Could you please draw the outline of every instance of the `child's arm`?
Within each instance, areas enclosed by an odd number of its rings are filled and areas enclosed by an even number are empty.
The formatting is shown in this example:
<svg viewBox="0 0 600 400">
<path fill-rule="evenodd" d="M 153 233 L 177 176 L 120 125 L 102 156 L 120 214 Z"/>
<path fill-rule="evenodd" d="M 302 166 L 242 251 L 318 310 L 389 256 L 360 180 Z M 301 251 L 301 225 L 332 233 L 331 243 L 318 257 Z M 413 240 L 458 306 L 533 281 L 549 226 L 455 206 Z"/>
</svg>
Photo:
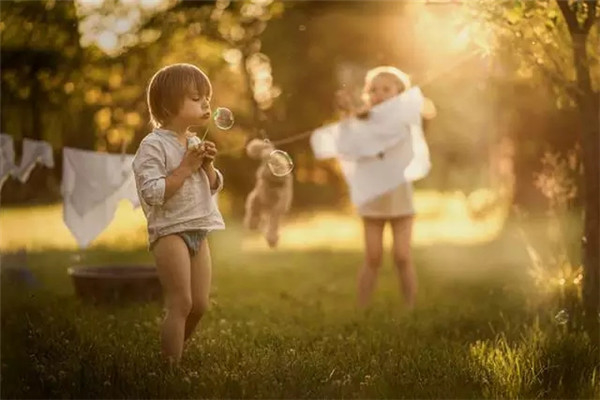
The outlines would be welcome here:
<svg viewBox="0 0 600 400">
<path fill-rule="evenodd" d="M 180 165 L 174 170 L 171 173 L 167 174 L 163 155 L 161 149 L 156 145 L 149 143 L 142 143 L 133 164 L 134 171 L 141 196 L 146 203 L 150 205 L 161 205 L 176 193 L 183 184 L 186 178 L 199 168 L 202 162 L 202 155 L 197 151 L 187 151 Z"/>
<path fill-rule="evenodd" d="M 203 147 L 203 158 L 202 168 L 208 177 L 211 193 L 213 195 L 220 191 L 223 187 L 223 177 L 221 173 L 214 166 L 213 162 L 215 158 L 218 151 L 215 144 L 209 141 L 205 141 Z"/>
<path fill-rule="evenodd" d="M 209 180 L 211 195 L 213 195 L 222 190 L 223 186 L 223 177 L 220 171 L 214 167 L 212 162 L 207 165 L 202 167 L 204 170 Z"/>
<path fill-rule="evenodd" d="M 165 201 L 172 197 L 181 187 L 186 179 L 193 173 L 193 169 L 183 165 L 180 166 L 174 170 L 165 178 L 165 182 L 164 201 Z"/>
<path fill-rule="evenodd" d="M 191 149 L 193 150 L 187 150 L 179 166 L 168 175 L 165 179 L 165 189 L 164 200 L 166 201 L 176 193 L 188 177 L 201 166 L 204 158 L 202 154 L 199 150 Z"/>
<path fill-rule="evenodd" d="M 431 119 L 435 118 L 437 114 L 437 110 L 434 104 L 429 98 L 425 97 L 421 109 L 421 114 L 424 119 Z"/>
</svg>

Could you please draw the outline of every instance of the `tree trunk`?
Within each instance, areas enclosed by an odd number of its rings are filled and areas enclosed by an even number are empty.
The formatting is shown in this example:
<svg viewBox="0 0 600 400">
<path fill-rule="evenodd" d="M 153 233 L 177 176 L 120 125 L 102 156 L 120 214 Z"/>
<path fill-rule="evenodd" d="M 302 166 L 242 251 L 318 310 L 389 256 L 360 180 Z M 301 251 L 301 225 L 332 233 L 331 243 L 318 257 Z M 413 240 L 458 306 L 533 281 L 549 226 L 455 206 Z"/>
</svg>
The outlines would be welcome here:
<svg viewBox="0 0 600 400">
<path fill-rule="evenodd" d="M 600 148 L 599 121 L 598 117 L 599 105 L 598 97 L 592 93 L 580 104 L 581 110 L 581 117 L 583 126 L 581 136 L 585 188 L 584 197 L 585 210 L 584 229 L 584 235 L 582 241 L 582 249 L 584 273 L 583 294 L 584 308 L 589 322 L 596 338 L 598 333 L 598 313 L 600 309 L 600 238 L 599 234 L 600 224 L 600 201 L 599 197 L 600 165 Z"/>
<path fill-rule="evenodd" d="M 570 30 L 573 43 L 573 53 L 577 77 L 578 89 L 576 95 L 581 121 L 580 137 L 584 170 L 584 205 L 585 209 L 584 230 L 582 241 L 582 248 L 584 275 L 583 288 L 583 300 L 588 328 L 593 338 L 598 338 L 598 313 L 600 309 L 600 161 L 600 122 L 599 118 L 600 104 L 598 93 L 594 92 L 591 85 L 590 77 L 589 62 L 586 51 L 586 40 L 589 32 L 584 31 Z"/>
<path fill-rule="evenodd" d="M 587 6 L 587 16 L 581 25 L 578 21 L 574 7 L 581 4 L 569 4 L 569 2 L 557 0 L 557 4 L 560 9 L 567 24 L 573 45 L 573 55 L 577 78 L 577 87 L 575 95 L 579 109 L 581 125 L 580 134 L 584 172 L 584 207 L 585 211 L 584 228 L 584 234 L 582 240 L 582 251 L 584 275 L 583 286 L 583 304 L 586 315 L 586 327 L 592 339 L 597 340 L 599 332 L 600 288 L 600 238 L 599 234 L 600 224 L 600 123 L 599 119 L 600 103 L 598 96 L 592 89 L 586 43 L 591 28 L 596 20 L 596 10 L 598 0 L 584 0 Z"/>
</svg>

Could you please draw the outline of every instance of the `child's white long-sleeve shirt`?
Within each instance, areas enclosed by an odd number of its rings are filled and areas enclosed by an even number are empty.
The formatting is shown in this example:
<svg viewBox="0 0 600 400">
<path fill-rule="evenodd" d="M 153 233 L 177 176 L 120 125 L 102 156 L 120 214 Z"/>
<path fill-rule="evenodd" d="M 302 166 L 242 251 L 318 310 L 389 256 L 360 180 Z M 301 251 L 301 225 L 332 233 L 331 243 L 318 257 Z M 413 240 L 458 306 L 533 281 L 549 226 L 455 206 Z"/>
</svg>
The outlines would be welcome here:
<svg viewBox="0 0 600 400">
<path fill-rule="evenodd" d="M 218 187 L 214 190 L 210 188 L 209 180 L 204 170 L 200 169 L 192 173 L 172 197 L 165 200 L 166 177 L 179 166 L 186 151 L 186 147 L 179 142 L 175 133 L 164 129 L 156 129 L 143 139 L 134 158 L 133 167 L 138 195 L 147 220 L 149 239 L 150 245 L 160 237 L 179 232 L 202 229 L 209 230 L 225 229 L 224 221 L 213 196 L 223 188 L 223 177 L 220 171 L 216 170 L 218 182 Z"/>
</svg>

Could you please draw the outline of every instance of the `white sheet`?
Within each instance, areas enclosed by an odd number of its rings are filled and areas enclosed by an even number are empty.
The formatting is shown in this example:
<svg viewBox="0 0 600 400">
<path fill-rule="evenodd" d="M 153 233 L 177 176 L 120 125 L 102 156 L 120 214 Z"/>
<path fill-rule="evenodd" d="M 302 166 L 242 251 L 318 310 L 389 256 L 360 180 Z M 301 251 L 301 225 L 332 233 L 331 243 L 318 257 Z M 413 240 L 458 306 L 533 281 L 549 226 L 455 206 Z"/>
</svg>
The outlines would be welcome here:
<svg viewBox="0 0 600 400">
<path fill-rule="evenodd" d="M 108 154 L 69 148 L 63 148 L 63 179 L 62 183 L 63 205 L 63 220 L 76 239 L 80 247 L 85 248 L 108 226 L 114 217 L 119 202 L 123 199 L 129 200 L 135 207 L 139 206 L 132 166 L 133 155 Z"/>
</svg>

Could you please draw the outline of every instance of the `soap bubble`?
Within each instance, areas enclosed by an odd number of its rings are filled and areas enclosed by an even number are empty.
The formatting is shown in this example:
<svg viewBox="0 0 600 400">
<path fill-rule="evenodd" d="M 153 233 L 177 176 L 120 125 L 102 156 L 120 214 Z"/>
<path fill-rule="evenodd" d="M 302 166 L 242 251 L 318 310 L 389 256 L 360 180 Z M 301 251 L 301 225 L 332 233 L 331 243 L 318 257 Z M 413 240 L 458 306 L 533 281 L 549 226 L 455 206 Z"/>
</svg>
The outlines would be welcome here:
<svg viewBox="0 0 600 400">
<path fill-rule="evenodd" d="M 270 153 L 267 164 L 272 174 L 276 176 L 281 177 L 288 175 L 293 169 L 294 164 L 291 158 L 285 151 L 279 150 L 275 150 Z"/>
<path fill-rule="evenodd" d="M 214 113 L 213 119 L 214 119 L 216 125 L 219 129 L 226 130 L 230 129 L 234 125 L 234 120 L 233 113 L 228 108 L 218 107 Z"/>
</svg>

